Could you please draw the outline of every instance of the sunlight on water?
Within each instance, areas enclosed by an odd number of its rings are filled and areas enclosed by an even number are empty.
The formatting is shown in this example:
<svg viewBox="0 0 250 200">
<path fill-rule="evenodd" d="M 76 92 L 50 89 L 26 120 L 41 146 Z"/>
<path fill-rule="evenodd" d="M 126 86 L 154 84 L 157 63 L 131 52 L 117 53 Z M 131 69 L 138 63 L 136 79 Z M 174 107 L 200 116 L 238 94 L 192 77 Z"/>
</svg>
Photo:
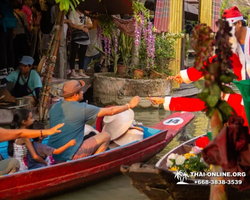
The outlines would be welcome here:
<svg viewBox="0 0 250 200">
<path fill-rule="evenodd" d="M 50 200 L 76 200 L 80 199 L 89 200 L 95 200 L 99 199 L 106 200 L 146 200 L 148 199 L 145 195 L 141 194 L 130 184 L 130 180 L 126 177 L 122 175 L 119 175 L 110 179 L 95 185 L 76 191 L 72 192 L 52 198 Z M 163 109 L 135 109 L 135 120 L 142 123 L 146 126 L 151 126 L 156 124 L 171 114 L 171 112 L 166 111 Z M 183 136 L 189 139 L 201 135 L 205 133 L 209 130 L 209 122 L 207 118 L 204 113 L 200 112 L 195 112 L 195 118 L 191 122 L 186 128 L 186 132 Z M 184 141 L 180 141 L 180 137 L 183 134 L 178 134 L 168 145 L 165 149 L 153 158 L 147 163 L 151 164 L 155 164 L 161 157 L 172 149 L 181 144 Z M 94 124 L 93 120 L 90 124 Z"/>
</svg>

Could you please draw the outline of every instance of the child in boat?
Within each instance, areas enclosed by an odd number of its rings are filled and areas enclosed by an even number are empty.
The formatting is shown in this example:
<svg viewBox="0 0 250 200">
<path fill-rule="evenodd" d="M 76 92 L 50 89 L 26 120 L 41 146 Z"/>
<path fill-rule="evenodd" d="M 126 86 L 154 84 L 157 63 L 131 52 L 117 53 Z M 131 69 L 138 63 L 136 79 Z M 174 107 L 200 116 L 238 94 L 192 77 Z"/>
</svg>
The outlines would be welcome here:
<svg viewBox="0 0 250 200">
<path fill-rule="evenodd" d="M 28 169 L 27 164 L 27 151 L 28 149 L 35 161 L 45 164 L 47 163 L 41 157 L 37 155 L 29 138 L 20 138 L 18 139 L 9 141 L 8 148 L 8 153 L 9 157 L 11 157 L 15 158 L 20 162 L 20 166 L 19 171 L 23 171 Z M 27 109 L 20 109 L 15 112 L 11 125 L 11 129 L 26 129 L 31 125 L 32 125 L 34 121 L 33 116 L 31 111 Z"/>
<path fill-rule="evenodd" d="M 35 150 L 38 155 L 45 160 L 47 160 L 46 158 L 53 155 L 54 154 L 59 154 L 66 150 L 68 148 L 75 145 L 76 144 L 76 140 L 74 139 L 69 141 L 69 142 L 57 149 L 50 147 L 44 144 L 42 144 L 42 140 L 47 137 L 42 135 L 42 130 L 45 129 L 44 125 L 39 122 L 35 122 L 32 127 L 34 129 L 41 129 L 41 136 L 36 138 L 33 138 L 33 142 L 32 143 Z M 28 150 L 28 169 L 34 169 L 47 166 L 47 163 L 45 164 L 38 162 L 34 159 L 33 158 L 30 152 Z"/>
</svg>

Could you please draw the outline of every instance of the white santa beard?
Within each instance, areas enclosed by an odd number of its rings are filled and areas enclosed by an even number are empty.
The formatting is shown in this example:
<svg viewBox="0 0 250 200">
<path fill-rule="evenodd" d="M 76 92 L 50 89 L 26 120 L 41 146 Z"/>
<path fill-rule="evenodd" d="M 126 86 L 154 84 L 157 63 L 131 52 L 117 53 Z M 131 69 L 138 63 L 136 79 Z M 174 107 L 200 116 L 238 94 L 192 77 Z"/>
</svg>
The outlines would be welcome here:
<svg viewBox="0 0 250 200">
<path fill-rule="evenodd" d="M 237 39 L 235 36 L 235 26 L 230 27 L 232 28 L 230 32 L 232 35 L 229 39 L 229 41 L 231 45 L 231 49 L 233 53 L 235 53 L 237 48 L 237 42 L 238 44 Z"/>
<path fill-rule="evenodd" d="M 233 53 L 235 53 L 237 48 L 237 38 L 234 36 L 233 36 L 229 38 L 229 41 L 231 45 L 231 49 Z"/>
</svg>

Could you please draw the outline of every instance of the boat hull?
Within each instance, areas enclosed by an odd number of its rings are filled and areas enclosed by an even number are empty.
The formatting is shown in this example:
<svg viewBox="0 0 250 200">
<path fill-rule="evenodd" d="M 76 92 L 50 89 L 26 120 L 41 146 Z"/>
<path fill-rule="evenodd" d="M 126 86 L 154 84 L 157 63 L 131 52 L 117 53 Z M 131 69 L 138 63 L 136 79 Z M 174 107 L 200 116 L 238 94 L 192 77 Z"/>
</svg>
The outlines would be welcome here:
<svg viewBox="0 0 250 200">
<path fill-rule="evenodd" d="M 176 153 L 181 154 L 185 153 L 186 149 L 189 148 L 187 145 L 193 145 L 198 137 L 188 141 L 172 150 L 160 159 L 155 166 L 153 165 L 147 165 L 135 164 L 131 166 L 121 166 L 121 170 L 125 175 L 131 179 L 132 185 L 147 196 L 152 200 L 208 200 L 210 193 L 210 185 L 199 185 L 194 183 L 196 179 L 189 179 L 185 181 L 187 184 L 182 185 L 178 184 L 178 180 L 175 178 L 175 174 L 171 171 L 167 170 L 166 164 L 168 155 L 172 153 Z M 227 194 L 228 200 L 236 200 L 234 199 L 243 200 L 248 200 L 250 195 L 250 190 L 246 190 L 240 193 L 237 189 L 229 186 L 227 188 Z"/>
<path fill-rule="evenodd" d="M 181 116 L 186 116 L 183 125 L 178 127 L 170 127 L 166 126 L 163 130 L 159 129 L 157 133 L 140 141 L 118 148 L 107 151 L 103 153 L 85 158 L 35 170 L 30 170 L 25 172 L 4 176 L 0 178 L 1 183 L 0 186 L 0 199 L 21 199 L 42 198 L 66 191 L 72 188 L 76 189 L 77 188 L 82 187 L 95 181 L 111 176 L 120 172 L 120 165 L 130 165 L 136 162 L 142 162 L 148 160 L 159 152 L 177 135 L 178 131 L 185 127 L 193 118 L 194 116 L 190 114 L 185 114 Z M 157 126 L 154 127 L 156 130 Z"/>
</svg>

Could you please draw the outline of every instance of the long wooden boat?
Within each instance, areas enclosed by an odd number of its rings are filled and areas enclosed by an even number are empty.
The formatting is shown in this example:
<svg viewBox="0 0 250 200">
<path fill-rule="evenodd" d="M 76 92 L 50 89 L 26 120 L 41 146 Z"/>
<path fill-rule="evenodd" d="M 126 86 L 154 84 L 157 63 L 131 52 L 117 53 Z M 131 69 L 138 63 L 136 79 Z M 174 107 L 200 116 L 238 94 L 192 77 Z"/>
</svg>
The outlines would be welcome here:
<svg viewBox="0 0 250 200">
<path fill-rule="evenodd" d="M 156 165 L 145 165 L 138 163 L 134 164 L 131 166 L 121 166 L 121 172 L 131 179 L 132 185 L 136 188 L 142 193 L 149 197 L 150 200 L 208 200 L 210 193 L 210 185 L 200 185 L 195 182 L 202 179 L 195 179 L 189 178 L 184 181 L 188 184 L 177 184 L 178 180 L 175 176 L 174 172 L 169 170 L 166 165 L 168 156 L 173 153 L 182 154 L 188 153 L 195 144 L 195 140 L 206 135 L 203 135 L 192 139 L 184 143 L 170 151 L 159 160 Z M 240 193 L 237 189 L 228 186 L 227 190 L 228 196 L 227 194 L 228 200 L 250 200 L 250 190 L 246 190 Z"/>
<path fill-rule="evenodd" d="M 0 199 L 21 199 L 40 198 L 44 199 L 45 197 L 64 192 L 70 189 L 82 187 L 93 182 L 115 174 L 120 172 L 120 166 L 124 164 L 128 165 L 136 162 L 140 162 L 148 160 L 162 150 L 177 134 L 181 130 L 195 117 L 192 113 L 174 113 L 167 118 L 151 128 L 146 127 L 142 127 L 144 130 L 144 140 L 138 141 L 95 155 L 81 159 L 43 168 L 7 175 L 0 177 Z M 7 142 L 3 143 L 0 143 L 1 149 L 1 154 L 6 157 L 7 155 L 6 148 Z"/>
</svg>

